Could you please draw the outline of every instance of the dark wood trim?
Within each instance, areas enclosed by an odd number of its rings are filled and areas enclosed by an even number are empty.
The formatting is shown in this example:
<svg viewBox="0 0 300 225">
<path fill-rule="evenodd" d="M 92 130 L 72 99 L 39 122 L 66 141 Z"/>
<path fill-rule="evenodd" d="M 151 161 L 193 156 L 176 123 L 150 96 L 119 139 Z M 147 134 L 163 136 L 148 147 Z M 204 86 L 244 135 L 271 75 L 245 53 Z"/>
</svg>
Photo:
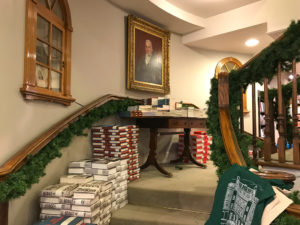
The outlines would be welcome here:
<svg viewBox="0 0 300 225">
<path fill-rule="evenodd" d="M 286 210 L 286 211 L 288 214 L 293 216 L 299 219 L 300 219 L 300 205 L 296 204 L 291 204 Z"/>
<path fill-rule="evenodd" d="M 257 165 L 268 166 L 273 167 L 286 168 L 291 169 L 295 169 L 300 170 L 300 165 L 296 165 L 291 162 L 290 164 L 289 162 L 281 163 L 279 162 L 274 160 L 266 162 L 266 161 L 259 160 L 257 163 Z"/>
<path fill-rule="evenodd" d="M 241 101 L 242 99 L 240 106 L 240 132 L 242 133 L 244 130 L 244 112 L 245 114 L 244 109 L 244 105 L 247 104 L 244 100 L 244 90 L 245 89 L 241 88 Z"/>
<path fill-rule="evenodd" d="M 73 114 L 62 120 L 56 124 L 47 131 L 42 134 L 27 145 L 14 155 L 8 160 L 0 167 L 0 180 L 3 180 L 8 175 L 19 168 L 27 159 L 29 155 L 33 155 L 37 153 L 55 137 L 72 123 L 77 120 L 81 116 L 83 116 L 93 109 L 102 105 L 109 101 L 114 100 L 121 100 L 127 98 L 125 97 L 108 94 L 96 100 L 82 108 Z M 139 102 L 139 99 L 133 99 Z"/>
<path fill-rule="evenodd" d="M 0 224 L 3 225 L 8 225 L 8 213 L 9 203 L 7 202 L 1 203 L 0 201 Z"/>
<path fill-rule="evenodd" d="M 31 0 L 26 0 L 26 17 L 25 40 L 24 70 L 24 79 L 23 86 L 19 89 L 25 100 L 40 100 L 54 102 L 68 106 L 76 100 L 71 95 L 71 36 L 72 30 L 71 14 L 67 0 L 58 0 L 62 8 L 65 19 L 65 22 L 59 18 L 52 12 L 39 2 L 34 2 Z M 49 65 L 45 66 L 48 68 L 48 88 L 41 88 L 37 86 L 36 69 L 36 63 L 41 64 L 36 61 L 35 55 L 36 57 L 37 23 L 37 16 L 38 14 L 46 19 L 50 23 L 49 38 L 52 38 L 52 25 L 54 25 L 62 31 L 62 49 L 59 50 L 62 52 L 62 70 L 58 72 L 61 74 L 60 91 L 57 92 L 50 90 L 51 80 L 51 60 L 50 60 L 52 48 L 52 41 L 48 40 L 49 50 Z"/>
<path fill-rule="evenodd" d="M 229 110 L 229 86 L 228 73 L 219 73 L 218 82 L 218 99 L 219 115 L 219 119 L 222 136 L 222 137 L 227 155 L 229 160 L 231 164 L 237 163 L 238 165 L 245 166 L 246 164 L 238 144 L 235 133 L 233 127 L 231 118 Z"/>
<path fill-rule="evenodd" d="M 252 83 L 252 114 L 252 130 L 253 138 L 252 136 L 253 153 L 253 158 L 255 161 L 258 157 L 256 145 L 256 138 L 257 134 L 256 127 L 256 101 L 255 103 L 256 95 L 256 90 L 255 83 Z"/>
<path fill-rule="evenodd" d="M 264 141 L 265 139 L 264 150 L 264 160 L 266 161 L 270 161 L 271 159 L 271 145 L 272 147 L 271 140 L 271 136 L 270 121 L 269 106 L 268 87 L 268 79 L 266 78 L 264 78 L 264 95 L 265 113 L 265 136 Z"/>
<path fill-rule="evenodd" d="M 285 161 L 285 149 L 286 144 L 285 137 L 285 127 L 284 125 L 285 121 L 284 110 L 284 106 L 282 94 L 281 72 L 281 63 L 278 63 L 277 68 L 277 74 L 278 100 L 278 118 L 277 116 L 278 124 L 278 129 L 279 135 L 277 143 L 278 143 L 278 158 L 280 163 L 284 163 Z"/>
<path fill-rule="evenodd" d="M 293 127 L 292 125 L 293 133 L 293 141 L 292 139 L 293 145 L 293 156 L 294 164 L 300 165 L 300 157 L 299 140 L 298 121 L 298 115 L 297 92 L 297 85 L 296 66 L 296 60 L 294 59 L 292 63 L 292 73 L 294 76 L 294 78 L 292 82 L 292 115 Z"/>
</svg>

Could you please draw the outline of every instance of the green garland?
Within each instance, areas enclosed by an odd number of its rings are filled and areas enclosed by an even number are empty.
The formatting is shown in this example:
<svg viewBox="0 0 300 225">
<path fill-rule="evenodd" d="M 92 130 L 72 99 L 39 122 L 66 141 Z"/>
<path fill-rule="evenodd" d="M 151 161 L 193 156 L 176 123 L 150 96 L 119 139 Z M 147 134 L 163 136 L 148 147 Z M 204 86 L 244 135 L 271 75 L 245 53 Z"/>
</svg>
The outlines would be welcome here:
<svg viewBox="0 0 300 225">
<path fill-rule="evenodd" d="M 24 195 L 27 189 L 31 187 L 33 183 L 38 183 L 40 178 L 45 175 L 45 169 L 48 163 L 57 157 L 62 157 L 61 149 L 65 147 L 69 146 L 73 137 L 78 136 L 87 135 L 82 132 L 86 128 L 91 128 L 92 124 L 96 122 L 100 119 L 105 117 L 122 111 L 126 111 L 128 106 L 136 105 L 135 101 L 128 98 L 124 100 L 113 100 L 108 102 L 103 105 L 92 110 L 86 115 L 81 117 L 76 121 L 72 123 L 69 127 L 64 130 L 59 134 L 50 142 L 38 153 L 36 155 L 30 156 L 26 164 L 18 170 L 10 174 L 6 180 L 0 183 L 0 202 L 7 202 L 13 199 Z"/>
<path fill-rule="evenodd" d="M 229 75 L 229 81 L 230 111 L 233 125 L 240 148 L 248 166 L 250 166 L 251 162 L 248 155 L 248 146 L 251 142 L 251 139 L 245 135 L 240 133 L 239 129 L 239 122 L 240 112 L 239 107 L 242 101 L 240 91 L 243 86 L 244 90 L 248 85 L 254 82 L 262 83 L 264 77 L 270 80 L 277 72 L 277 66 L 280 61 L 282 71 L 290 71 L 292 67 L 292 62 L 294 58 L 298 63 L 300 60 L 300 40 L 299 36 L 300 32 L 300 22 L 295 22 L 293 21 L 285 33 L 283 38 L 274 42 L 267 48 L 262 51 L 259 56 L 252 60 L 247 67 L 235 71 L 231 71 Z M 207 101 L 208 109 L 207 113 L 208 117 L 207 124 L 209 133 L 213 136 L 213 142 L 211 146 L 212 152 L 211 158 L 217 167 L 217 173 L 220 177 L 230 166 L 230 164 L 224 146 L 220 129 L 218 109 L 218 82 L 214 77 L 211 81 L 210 99 Z M 282 92 L 286 94 L 285 91 Z"/>
</svg>

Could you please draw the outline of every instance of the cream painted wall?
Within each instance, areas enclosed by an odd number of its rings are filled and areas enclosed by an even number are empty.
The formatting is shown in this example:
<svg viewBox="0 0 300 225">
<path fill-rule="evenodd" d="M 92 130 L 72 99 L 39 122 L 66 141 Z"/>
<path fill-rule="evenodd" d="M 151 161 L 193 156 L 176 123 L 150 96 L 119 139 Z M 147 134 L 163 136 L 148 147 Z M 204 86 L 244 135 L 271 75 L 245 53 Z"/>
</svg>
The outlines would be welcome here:
<svg viewBox="0 0 300 225">
<path fill-rule="evenodd" d="M 72 75 L 71 84 L 72 96 L 81 104 L 85 104 L 105 94 L 110 93 L 142 98 L 156 95 L 149 93 L 126 90 L 125 84 L 126 74 L 126 29 L 125 18 L 127 14 L 104 0 L 73 0 L 69 2 L 71 10 L 74 31 L 72 38 Z M 0 146 L 1 150 L 0 161 L 0 166 L 29 142 L 56 123 L 81 107 L 74 103 L 69 107 L 59 105 L 51 103 L 34 101 L 24 101 L 19 91 L 23 81 L 24 60 L 25 12 L 25 1 L 13 0 L 0 0 L 0 25 L 1 29 L 0 42 L 0 75 L 2 79 L 0 100 L 2 104 L 0 112 Z M 192 102 L 204 108 L 209 96 L 210 80 L 213 76 L 216 65 L 223 57 L 234 56 L 244 63 L 250 56 L 220 52 L 216 52 L 192 49 L 183 45 L 180 36 L 172 34 L 170 44 L 170 78 L 171 92 L 169 96 L 177 100 Z M 42 178 L 40 183 L 35 185 L 27 192 L 25 196 L 10 202 L 9 225 L 30 225 L 37 220 L 38 196 L 40 188 L 57 181 L 59 174 L 64 173 L 68 161 L 89 156 L 89 138 L 75 138 L 70 147 L 64 150 L 63 158 L 55 160 L 45 169 L 48 176 Z M 23 218 L 15 216 L 23 214 Z M 76 154 L 70 153 L 72 149 Z"/>
<path fill-rule="evenodd" d="M 171 37 L 170 56 L 170 61 L 171 69 L 170 67 L 171 79 L 171 97 L 177 100 L 182 100 L 185 102 L 191 102 L 201 107 L 202 108 L 207 106 L 205 104 L 209 97 L 210 87 L 210 79 L 214 77 L 215 69 L 218 62 L 222 59 L 229 56 L 234 57 L 244 63 L 251 57 L 251 56 L 234 53 L 210 51 L 199 49 L 195 49 L 182 45 L 181 41 L 181 37 L 173 34 Z"/>
</svg>

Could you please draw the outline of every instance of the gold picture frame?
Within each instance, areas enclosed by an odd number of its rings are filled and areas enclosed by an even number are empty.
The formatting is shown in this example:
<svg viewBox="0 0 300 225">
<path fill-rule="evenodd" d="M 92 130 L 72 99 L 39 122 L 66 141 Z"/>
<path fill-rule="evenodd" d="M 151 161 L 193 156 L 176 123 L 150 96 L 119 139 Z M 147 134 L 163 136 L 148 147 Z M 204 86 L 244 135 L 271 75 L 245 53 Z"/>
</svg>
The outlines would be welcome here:
<svg viewBox="0 0 300 225">
<path fill-rule="evenodd" d="M 169 76 L 169 47 L 170 33 L 167 31 L 140 18 L 130 15 L 128 18 L 128 60 L 127 83 L 127 88 L 151 92 L 166 94 L 170 93 Z"/>
</svg>

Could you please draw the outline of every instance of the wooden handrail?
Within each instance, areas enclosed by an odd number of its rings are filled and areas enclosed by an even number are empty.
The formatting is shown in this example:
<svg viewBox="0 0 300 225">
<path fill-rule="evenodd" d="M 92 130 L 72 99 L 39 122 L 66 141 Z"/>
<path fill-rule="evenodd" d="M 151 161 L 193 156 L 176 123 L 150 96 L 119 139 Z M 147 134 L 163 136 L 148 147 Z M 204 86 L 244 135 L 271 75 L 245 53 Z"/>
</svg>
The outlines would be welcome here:
<svg viewBox="0 0 300 225">
<path fill-rule="evenodd" d="M 220 125 L 222 136 L 222 137 L 227 155 L 231 164 L 235 163 L 241 166 L 246 166 L 246 163 L 244 159 L 241 151 L 239 147 L 238 143 L 233 127 L 229 110 L 229 86 L 228 73 L 219 73 L 218 78 L 218 97 L 219 117 Z"/>
<path fill-rule="evenodd" d="M 61 132 L 80 117 L 86 114 L 93 109 L 102 105 L 112 100 L 122 100 L 128 97 L 126 97 L 108 94 L 96 100 L 85 106 L 66 118 L 62 120 L 50 128 L 50 129 L 39 136 L 27 145 L 14 155 L 8 160 L 0 167 L 0 180 L 4 179 L 8 175 L 22 166 L 26 161 L 29 155 L 33 155 L 37 153 Z M 140 99 L 136 99 L 130 98 L 137 101 L 141 101 Z"/>
<path fill-rule="evenodd" d="M 252 134 L 246 131 L 244 131 L 242 132 L 250 136 L 254 136 Z M 261 137 L 256 136 L 256 139 L 262 141 L 263 141 L 265 140 Z"/>
</svg>

